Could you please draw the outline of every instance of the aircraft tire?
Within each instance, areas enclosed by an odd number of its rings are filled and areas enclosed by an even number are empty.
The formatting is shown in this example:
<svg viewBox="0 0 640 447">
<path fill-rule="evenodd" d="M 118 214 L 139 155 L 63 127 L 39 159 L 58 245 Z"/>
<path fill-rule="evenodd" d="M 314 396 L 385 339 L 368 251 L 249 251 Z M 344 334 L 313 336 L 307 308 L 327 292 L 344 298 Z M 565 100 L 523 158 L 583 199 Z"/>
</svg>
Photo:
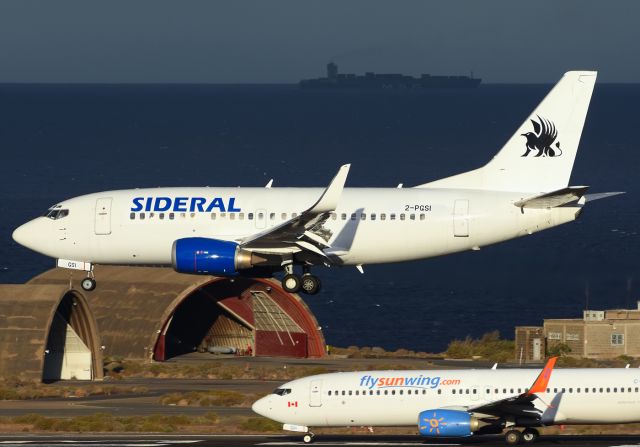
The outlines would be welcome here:
<svg viewBox="0 0 640 447">
<path fill-rule="evenodd" d="M 281 284 L 284 290 L 290 293 L 295 293 L 299 291 L 301 287 L 302 281 L 298 275 L 294 274 L 288 274 L 283 277 Z"/>
<path fill-rule="evenodd" d="M 81 286 L 83 290 L 87 291 L 91 291 L 95 289 L 97 284 L 95 280 L 95 279 L 88 277 L 84 279 L 83 279 L 81 283 Z"/>
<path fill-rule="evenodd" d="M 522 434 L 520 431 L 516 430 L 508 430 L 505 434 L 505 440 L 508 445 L 516 445 L 521 443 L 523 438 Z"/>
<path fill-rule="evenodd" d="M 522 441 L 525 443 L 531 443 L 536 441 L 539 436 L 539 431 L 533 428 L 526 428 L 522 433 Z"/>
<path fill-rule="evenodd" d="M 302 276 L 301 288 L 303 292 L 309 295 L 315 295 L 320 291 L 321 285 L 320 279 L 316 276 L 310 274 L 306 274 Z"/>
<path fill-rule="evenodd" d="M 306 444 L 310 444 L 314 442 L 314 434 L 312 433 L 308 433 L 303 436 L 303 442 Z"/>
</svg>

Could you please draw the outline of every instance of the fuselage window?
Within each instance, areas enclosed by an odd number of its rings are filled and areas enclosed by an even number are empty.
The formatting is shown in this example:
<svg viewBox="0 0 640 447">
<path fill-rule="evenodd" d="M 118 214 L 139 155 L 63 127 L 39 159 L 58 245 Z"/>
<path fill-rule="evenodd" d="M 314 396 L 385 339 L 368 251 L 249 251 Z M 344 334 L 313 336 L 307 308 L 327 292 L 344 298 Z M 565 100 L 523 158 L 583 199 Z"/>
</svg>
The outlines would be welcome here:
<svg viewBox="0 0 640 447">
<path fill-rule="evenodd" d="M 351 389 L 350 391 L 349 389 L 348 394 L 350 396 L 353 394 Z"/>
<path fill-rule="evenodd" d="M 564 387 L 561 389 L 562 394 L 563 393 L 565 393 L 565 391 L 566 391 Z"/>
<path fill-rule="evenodd" d="M 614 387 L 613 390 L 614 393 L 617 393 L 617 387 Z"/>
<path fill-rule="evenodd" d="M 621 393 L 624 393 L 625 391 L 624 387 L 621 387 L 620 390 Z"/>
<path fill-rule="evenodd" d="M 292 213 L 292 218 L 296 218 L 297 217 L 297 213 L 293 212 L 295 213 Z"/>
<path fill-rule="evenodd" d="M 174 220 L 175 216 L 176 215 L 172 212 L 170 213 L 169 214 L 169 218 L 170 220 Z"/>
<path fill-rule="evenodd" d="M 374 395 L 373 390 L 369 390 L 369 395 L 373 395 L 373 393 Z"/>
<path fill-rule="evenodd" d="M 45 217 L 55 220 L 61 219 L 69 215 L 69 211 L 68 209 L 64 209 L 54 208 L 56 209 L 52 209 L 48 210 L 45 214 Z"/>
<path fill-rule="evenodd" d="M 550 393 L 550 388 L 547 388 L 546 391 L 546 393 Z"/>
<path fill-rule="evenodd" d="M 521 388 L 518 388 L 517 391 L 520 395 L 521 392 Z"/>
<path fill-rule="evenodd" d="M 388 390 L 384 390 L 384 394 L 387 395 L 388 395 Z"/>
<path fill-rule="evenodd" d="M 341 220 L 346 220 L 347 216 L 347 214 L 346 213 L 342 213 L 341 216 Z"/>
<path fill-rule="evenodd" d="M 578 388 L 576 390 L 577 393 L 580 393 L 580 390 L 582 389 Z"/>
<path fill-rule="evenodd" d="M 370 218 L 370 220 L 376 220 L 376 215 L 375 213 L 371 213 Z"/>
<path fill-rule="evenodd" d="M 496 389 L 494 390 L 495 394 L 498 394 L 500 392 L 498 391 L 500 390 Z"/>
<path fill-rule="evenodd" d="M 472 393 L 475 394 L 477 394 L 477 390 L 475 389 L 473 389 Z"/>
<path fill-rule="evenodd" d="M 380 219 L 381 220 L 386 220 L 386 214 L 382 213 L 381 212 Z"/>
<path fill-rule="evenodd" d="M 287 218 L 287 214 L 288 213 L 285 212 L 281 213 L 281 218 L 282 220 L 286 220 Z"/>
<path fill-rule="evenodd" d="M 346 394 L 346 393 L 343 389 L 342 394 L 344 397 Z"/>
<path fill-rule="evenodd" d="M 400 390 L 399 393 L 401 395 L 403 395 L 403 390 Z"/>
<path fill-rule="evenodd" d="M 393 391 L 392 389 L 391 394 L 394 395 L 396 394 L 394 389 Z"/>
<path fill-rule="evenodd" d="M 410 395 L 411 395 L 411 390 L 407 390 L 407 394 Z"/>
<path fill-rule="evenodd" d="M 400 215 L 400 220 L 405 220 L 405 215 L 406 214 L 402 213 Z"/>
<path fill-rule="evenodd" d="M 568 389 L 569 393 L 572 393 L 574 391 L 572 390 L 574 389 L 570 388 Z"/>
<path fill-rule="evenodd" d="M 635 392 L 638 392 L 638 387 L 636 387 L 635 390 Z"/>
<path fill-rule="evenodd" d="M 264 217 L 264 213 L 258 213 L 258 219 L 263 219 Z M 231 215 L 232 217 L 232 214 Z"/>
<path fill-rule="evenodd" d="M 604 391 L 603 387 L 602 389 L 601 387 L 599 390 L 600 393 L 603 393 Z"/>
<path fill-rule="evenodd" d="M 240 213 L 238 214 L 239 220 L 244 220 L 244 213 Z"/>
<path fill-rule="evenodd" d="M 606 391 L 608 393 L 610 393 L 610 388 L 607 388 Z"/>
<path fill-rule="evenodd" d="M 360 219 L 362 220 L 366 220 L 366 213 L 361 213 L 360 215 Z"/>
<path fill-rule="evenodd" d="M 136 219 L 135 218 L 136 213 L 132 212 L 131 214 L 130 212 L 130 219 L 132 220 Z"/>
<path fill-rule="evenodd" d="M 235 218 L 236 214 L 234 213 L 229 213 L 229 216 L 230 220 L 235 220 Z"/>
<path fill-rule="evenodd" d="M 248 220 L 253 220 L 254 216 L 254 214 L 252 213 L 248 213 L 247 216 Z"/>
<path fill-rule="evenodd" d="M 337 218 L 337 216 L 335 212 L 331 212 L 330 215 L 330 216 L 332 220 L 336 220 Z"/>
<path fill-rule="evenodd" d="M 149 215 L 149 217 L 150 219 L 154 217 L 155 215 L 152 211 Z"/>
<path fill-rule="evenodd" d="M 158 216 L 160 220 L 164 220 L 165 214 L 163 213 L 159 213 Z"/>
<path fill-rule="evenodd" d="M 469 389 L 466 389 L 465 392 L 465 394 L 469 394 Z"/>
<path fill-rule="evenodd" d="M 220 214 L 220 218 L 222 219 L 226 218 L 226 213 L 222 212 Z"/>
<path fill-rule="evenodd" d="M 425 220 L 426 215 L 424 214 L 420 214 L 420 218 L 421 222 L 423 220 Z"/>
<path fill-rule="evenodd" d="M 426 391 L 424 388 L 422 391 L 423 396 L 425 393 L 426 395 Z"/>
<path fill-rule="evenodd" d="M 505 389 L 503 389 L 503 394 L 506 394 L 507 392 L 507 390 Z"/>
<path fill-rule="evenodd" d="M 454 389 L 452 389 L 452 394 L 456 394 L 456 390 Z"/>
<path fill-rule="evenodd" d="M 411 220 L 415 220 L 415 214 L 411 214 L 409 215 L 410 219 Z"/>
<path fill-rule="evenodd" d="M 381 394 L 380 390 L 376 390 L 376 395 L 380 395 Z"/>
<path fill-rule="evenodd" d="M 275 220 L 276 214 L 277 213 L 270 213 L 270 220 Z"/>
<path fill-rule="evenodd" d="M 511 389 L 510 392 L 512 394 L 514 394 L 514 389 Z"/>
<path fill-rule="evenodd" d="M 397 214 L 393 213 L 391 214 L 390 215 L 390 220 L 394 220 L 396 219 L 396 215 Z"/>
<path fill-rule="evenodd" d="M 486 389 L 486 393 L 489 394 L 490 394 L 490 389 Z"/>
<path fill-rule="evenodd" d="M 143 220 L 145 219 L 145 213 L 140 213 L 140 219 Z"/>
<path fill-rule="evenodd" d="M 359 390 L 356 390 L 355 393 L 355 395 L 359 395 Z"/>
<path fill-rule="evenodd" d="M 191 214 L 190 212 L 190 217 L 193 218 L 196 216 L 196 213 L 192 212 Z"/>
<path fill-rule="evenodd" d="M 216 213 L 211 213 L 211 220 L 216 220 Z"/>
<path fill-rule="evenodd" d="M 357 213 L 352 213 L 350 218 L 351 218 L 352 221 L 356 220 L 357 215 L 355 214 Z"/>
<path fill-rule="evenodd" d="M 328 392 L 328 396 L 331 396 L 332 395 L 332 391 L 330 389 Z"/>
<path fill-rule="evenodd" d="M 186 213 L 182 212 L 184 213 L 180 213 L 180 217 L 182 218 L 186 218 Z"/>
<path fill-rule="evenodd" d="M 437 394 L 441 394 L 442 390 L 440 389 L 438 389 Z"/>
</svg>

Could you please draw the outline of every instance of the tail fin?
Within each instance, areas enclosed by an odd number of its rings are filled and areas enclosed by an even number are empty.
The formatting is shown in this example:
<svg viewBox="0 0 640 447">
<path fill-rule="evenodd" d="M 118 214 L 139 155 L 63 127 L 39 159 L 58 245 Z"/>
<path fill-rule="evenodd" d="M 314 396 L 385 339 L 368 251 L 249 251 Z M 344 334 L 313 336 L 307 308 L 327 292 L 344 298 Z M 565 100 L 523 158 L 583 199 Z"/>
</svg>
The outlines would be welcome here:
<svg viewBox="0 0 640 447">
<path fill-rule="evenodd" d="M 492 160 L 482 168 L 418 186 L 419 187 L 477 189 L 526 192 L 547 192 L 562 189 L 568 185 L 596 78 L 598 72 L 582 71 L 567 72 Z"/>
</svg>

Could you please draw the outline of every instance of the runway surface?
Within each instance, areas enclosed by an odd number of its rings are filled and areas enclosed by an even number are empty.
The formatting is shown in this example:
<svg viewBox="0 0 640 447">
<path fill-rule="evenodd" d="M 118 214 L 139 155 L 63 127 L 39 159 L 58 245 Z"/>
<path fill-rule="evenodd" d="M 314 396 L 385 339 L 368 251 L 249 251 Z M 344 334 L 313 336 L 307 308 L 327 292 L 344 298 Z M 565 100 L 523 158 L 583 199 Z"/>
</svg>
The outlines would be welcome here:
<svg viewBox="0 0 640 447">
<path fill-rule="evenodd" d="M 289 446 L 304 445 L 299 436 L 279 435 L 270 436 L 244 435 L 233 436 L 229 435 L 210 436 L 188 435 L 177 436 L 157 435 L 130 435 L 82 436 L 78 435 L 62 436 L 42 436 L 27 435 L 23 436 L 0 436 L 0 447 L 162 447 L 167 446 L 192 447 L 210 447 Z M 501 436 L 494 436 L 457 440 L 428 440 L 414 436 L 345 436 L 327 435 L 317 437 L 314 446 L 478 446 L 492 447 L 497 446 L 504 447 L 506 444 Z M 550 436 L 542 437 L 533 445 L 542 447 L 549 446 L 592 446 L 615 447 L 640 446 L 640 435 L 618 436 L 570 436 Z"/>
</svg>

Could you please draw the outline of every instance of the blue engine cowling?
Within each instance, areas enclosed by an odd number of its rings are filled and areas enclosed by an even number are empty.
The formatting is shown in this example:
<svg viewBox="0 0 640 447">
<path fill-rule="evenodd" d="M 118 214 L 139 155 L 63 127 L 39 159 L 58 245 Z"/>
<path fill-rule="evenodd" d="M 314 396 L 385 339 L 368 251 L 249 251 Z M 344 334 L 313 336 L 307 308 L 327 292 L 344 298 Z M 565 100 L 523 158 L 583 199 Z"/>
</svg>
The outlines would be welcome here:
<svg viewBox="0 0 640 447">
<path fill-rule="evenodd" d="M 237 276 L 240 270 L 251 267 L 251 254 L 240 249 L 238 244 L 234 242 L 206 238 L 194 237 L 175 240 L 172 249 L 172 261 L 173 267 L 177 272 L 195 274 L 207 274 L 223 276 Z"/>
<path fill-rule="evenodd" d="M 422 436 L 431 437 L 465 437 L 470 436 L 478 429 L 479 421 L 466 411 L 439 409 L 422 411 L 419 415 L 418 424 L 419 431 Z"/>
</svg>

